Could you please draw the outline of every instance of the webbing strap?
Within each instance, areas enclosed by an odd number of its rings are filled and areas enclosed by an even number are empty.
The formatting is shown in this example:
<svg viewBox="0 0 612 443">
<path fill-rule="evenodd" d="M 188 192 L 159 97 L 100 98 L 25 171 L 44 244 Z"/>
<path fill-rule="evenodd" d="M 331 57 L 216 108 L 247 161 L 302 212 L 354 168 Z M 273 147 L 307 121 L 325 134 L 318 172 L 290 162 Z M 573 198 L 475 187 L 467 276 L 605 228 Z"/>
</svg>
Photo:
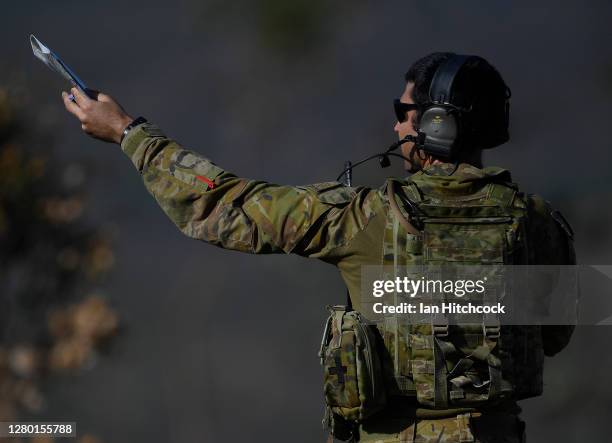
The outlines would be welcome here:
<svg viewBox="0 0 612 443">
<path fill-rule="evenodd" d="M 407 232 L 413 235 L 417 236 L 422 233 L 418 230 L 409 222 L 400 209 L 397 203 L 396 198 L 394 187 L 394 183 L 391 179 L 387 183 L 387 192 L 389 199 L 390 206 L 396 218 L 401 224 Z"/>
<path fill-rule="evenodd" d="M 488 393 L 488 398 L 494 398 L 501 392 L 502 388 L 502 377 L 501 366 L 492 361 L 496 358 L 492 355 L 490 355 L 489 362 L 489 375 L 490 381 Z"/>
<path fill-rule="evenodd" d="M 435 338 L 434 343 L 433 355 L 434 359 L 434 403 L 435 407 L 444 408 L 448 406 L 447 369 L 446 364 L 445 354 L 440 347 L 439 339 Z"/>
</svg>

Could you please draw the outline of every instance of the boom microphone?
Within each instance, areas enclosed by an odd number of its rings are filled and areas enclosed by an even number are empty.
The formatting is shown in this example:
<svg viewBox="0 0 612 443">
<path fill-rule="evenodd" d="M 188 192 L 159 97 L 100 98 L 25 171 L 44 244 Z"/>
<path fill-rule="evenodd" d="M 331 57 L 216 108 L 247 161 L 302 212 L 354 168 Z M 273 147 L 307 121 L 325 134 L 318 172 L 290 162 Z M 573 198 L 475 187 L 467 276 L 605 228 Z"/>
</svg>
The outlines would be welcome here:
<svg viewBox="0 0 612 443">
<path fill-rule="evenodd" d="M 352 169 L 362 164 L 375 158 L 379 158 L 379 163 L 382 168 L 387 168 L 390 164 L 389 156 L 398 157 L 410 162 L 410 160 L 401 154 L 391 152 L 408 142 L 413 142 L 419 147 L 424 141 L 425 134 L 420 132 L 417 136 L 409 135 L 406 136 L 388 147 L 385 152 L 375 154 L 348 166 L 340 173 L 336 179 L 338 182 L 346 174 L 352 173 Z M 349 165 L 350 161 L 346 163 Z"/>
</svg>

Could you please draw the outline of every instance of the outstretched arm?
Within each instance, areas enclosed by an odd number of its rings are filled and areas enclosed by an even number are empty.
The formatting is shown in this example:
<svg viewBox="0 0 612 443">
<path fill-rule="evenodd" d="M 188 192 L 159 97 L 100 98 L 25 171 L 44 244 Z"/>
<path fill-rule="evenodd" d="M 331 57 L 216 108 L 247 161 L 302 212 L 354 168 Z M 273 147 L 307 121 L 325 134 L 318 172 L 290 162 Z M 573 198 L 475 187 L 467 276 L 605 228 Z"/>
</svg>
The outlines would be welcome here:
<svg viewBox="0 0 612 443">
<path fill-rule="evenodd" d="M 277 185 L 265 182 L 240 178 L 224 170 L 199 154 L 184 148 L 175 141 L 167 138 L 159 128 L 149 123 L 141 124 L 130 130 L 121 142 L 122 131 L 133 120 L 111 97 L 99 93 L 98 101 L 90 99 L 78 90 L 72 89 L 77 103 L 71 101 L 64 93 L 64 102 L 67 109 L 81 121 L 83 130 L 93 137 L 110 142 L 119 143 L 142 176 L 145 185 L 164 211 L 183 233 L 193 238 L 200 239 L 224 248 L 253 253 L 294 253 L 305 256 L 334 260 L 334 254 L 347 245 L 366 225 L 378 203 L 375 192 L 365 189 L 357 190 L 334 183 L 328 183 L 303 187 Z"/>
</svg>

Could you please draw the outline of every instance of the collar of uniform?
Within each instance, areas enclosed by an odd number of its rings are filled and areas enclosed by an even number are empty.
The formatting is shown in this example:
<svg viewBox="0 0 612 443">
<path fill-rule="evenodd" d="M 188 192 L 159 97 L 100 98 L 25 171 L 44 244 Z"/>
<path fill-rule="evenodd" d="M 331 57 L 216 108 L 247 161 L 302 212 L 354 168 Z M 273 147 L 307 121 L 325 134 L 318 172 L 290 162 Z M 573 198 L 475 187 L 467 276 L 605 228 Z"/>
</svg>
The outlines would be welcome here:
<svg viewBox="0 0 612 443">
<path fill-rule="evenodd" d="M 419 188 L 423 193 L 464 194 L 468 194 L 476 192 L 480 189 L 487 183 L 491 181 L 496 181 L 511 182 L 511 177 L 509 171 L 496 167 L 479 168 L 462 162 L 454 173 L 455 165 L 451 163 L 437 163 L 426 168 L 412 175 L 411 179 Z"/>
</svg>

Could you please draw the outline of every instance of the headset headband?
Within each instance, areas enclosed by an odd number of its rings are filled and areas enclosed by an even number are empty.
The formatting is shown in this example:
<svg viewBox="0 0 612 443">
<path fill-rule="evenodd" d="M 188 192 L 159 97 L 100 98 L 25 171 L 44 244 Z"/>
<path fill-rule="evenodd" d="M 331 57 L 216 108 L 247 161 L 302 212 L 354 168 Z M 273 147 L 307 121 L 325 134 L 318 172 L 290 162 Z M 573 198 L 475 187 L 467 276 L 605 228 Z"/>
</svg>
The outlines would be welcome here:
<svg viewBox="0 0 612 443">
<path fill-rule="evenodd" d="M 436 104 L 450 104 L 453 83 L 457 74 L 463 65 L 469 60 L 475 58 L 475 56 L 452 54 L 445 62 L 438 67 L 433 77 L 429 93 L 431 101 Z"/>
</svg>

